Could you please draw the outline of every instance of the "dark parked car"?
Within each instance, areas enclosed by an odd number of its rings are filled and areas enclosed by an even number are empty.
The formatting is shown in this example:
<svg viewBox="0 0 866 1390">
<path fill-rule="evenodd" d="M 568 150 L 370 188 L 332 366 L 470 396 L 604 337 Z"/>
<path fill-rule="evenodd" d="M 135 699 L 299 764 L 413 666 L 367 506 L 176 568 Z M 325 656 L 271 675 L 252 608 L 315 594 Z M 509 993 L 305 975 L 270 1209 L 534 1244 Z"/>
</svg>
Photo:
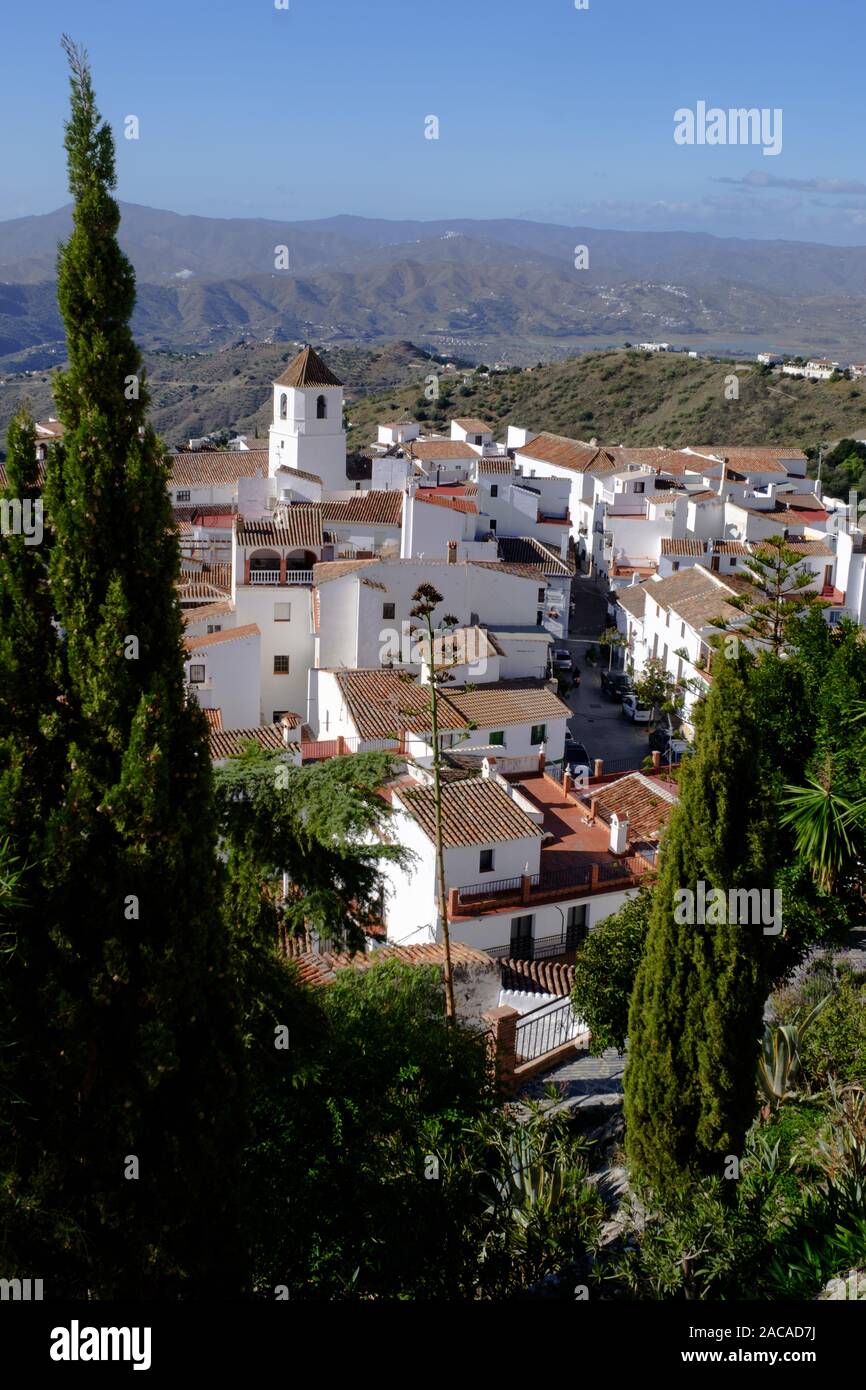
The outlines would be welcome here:
<svg viewBox="0 0 866 1390">
<path fill-rule="evenodd" d="M 633 692 L 631 676 L 623 672 L 611 672 L 603 671 L 601 675 L 601 689 L 610 698 L 614 700 L 621 700 L 623 696 Z"/>
<path fill-rule="evenodd" d="M 592 772 L 593 765 L 588 752 L 582 743 L 567 735 L 565 740 L 564 757 L 565 765 L 573 775 L 583 774 L 588 775 Z"/>
</svg>

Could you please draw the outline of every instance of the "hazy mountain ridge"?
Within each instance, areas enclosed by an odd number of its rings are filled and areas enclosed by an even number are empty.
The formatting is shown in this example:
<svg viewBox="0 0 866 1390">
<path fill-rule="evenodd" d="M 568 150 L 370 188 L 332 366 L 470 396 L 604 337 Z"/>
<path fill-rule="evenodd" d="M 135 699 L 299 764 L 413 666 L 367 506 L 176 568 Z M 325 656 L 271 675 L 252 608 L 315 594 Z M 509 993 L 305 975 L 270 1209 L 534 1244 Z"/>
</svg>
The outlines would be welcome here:
<svg viewBox="0 0 866 1390">
<path fill-rule="evenodd" d="M 639 233 L 568 227 L 515 220 L 406 222 L 344 217 L 305 222 L 191 217 L 122 203 L 121 240 L 136 267 L 139 285 L 134 328 L 145 349 L 219 349 L 239 338 L 386 343 L 396 336 L 472 354 L 526 362 L 573 351 L 582 337 L 599 344 L 650 337 L 736 345 L 758 335 L 769 346 L 858 358 L 866 357 L 866 247 L 841 248 L 814 244 L 722 239 L 699 233 Z M 70 210 L 0 223 L 0 354 L 6 366 L 50 363 L 62 344 L 52 282 L 57 244 L 70 231 Z M 589 247 L 589 268 L 576 271 L 573 254 L 577 245 Z M 289 270 L 273 269 L 278 247 L 288 247 Z"/>
</svg>

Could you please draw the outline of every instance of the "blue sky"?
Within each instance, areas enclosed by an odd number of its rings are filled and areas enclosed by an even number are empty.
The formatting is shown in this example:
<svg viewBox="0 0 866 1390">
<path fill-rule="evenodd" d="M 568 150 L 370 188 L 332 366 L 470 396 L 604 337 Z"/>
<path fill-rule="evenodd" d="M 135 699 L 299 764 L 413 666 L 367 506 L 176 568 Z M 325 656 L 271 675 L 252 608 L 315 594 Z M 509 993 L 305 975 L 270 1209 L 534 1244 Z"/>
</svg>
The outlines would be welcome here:
<svg viewBox="0 0 866 1390">
<path fill-rule="evenodd" d="M 59 36 L 64 29 L 89 49 L 102 111 L 118 132 L 119 196 L 129 201 L 209 216 L 320 217 L 340 213 L 406 218 L 518 216 L 595 226 L 866 243 L 863 67 L 866 7 L 860 0 L 589 0 L 588 10 L 576 10 L 574 0 L 290 0 L 286 11 L 269 0 L 30 0 L 10 0 L 0 21 L 0 120 L 6 135 L 0 186 L 0 218 L 48 211 L 67 201 L 61 139 L 67 91 Z M 709 106 L 782 108 L 782 153 L 765 157 L 758 146 L 679 146 L 673 141 L 674 111 L 702 100 Z M 138 141 L 121 138 L 125 115 L 141 121 Z M 439 117 L 439 140 L 424 140 L 424 119 Z"/>
</svg>

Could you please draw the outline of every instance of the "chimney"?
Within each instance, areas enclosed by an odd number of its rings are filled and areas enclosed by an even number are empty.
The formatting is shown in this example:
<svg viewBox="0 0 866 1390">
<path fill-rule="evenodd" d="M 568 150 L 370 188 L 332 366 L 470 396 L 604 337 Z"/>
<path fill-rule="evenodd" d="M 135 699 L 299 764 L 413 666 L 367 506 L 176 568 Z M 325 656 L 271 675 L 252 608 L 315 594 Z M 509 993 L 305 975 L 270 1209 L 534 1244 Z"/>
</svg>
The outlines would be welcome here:
<svg viewBox="0 0 866 1390">
<path fill-rule="evenodd" d="M 447 562 L 449 565 L 453 565 L 457 563 L 457 542 L 454 540 L 449 540 L 447 547 Z"/>
<path fill-rule="evenodd" d="M 289 735 L 292 726 L 288 718 L 284 714 L 280 720 L 281 732 L 282 740 L 285 746 L 289 747 L 290 741 Z"/>
<path fill-rule="evenodd" d="M 616 812 L 611 815 L 610 824 L 610 834 L 609 849 L 611 854 L 621 856 L 627 853 L 629 822 L 627 818 L 620 819 Z"/>
</svg>

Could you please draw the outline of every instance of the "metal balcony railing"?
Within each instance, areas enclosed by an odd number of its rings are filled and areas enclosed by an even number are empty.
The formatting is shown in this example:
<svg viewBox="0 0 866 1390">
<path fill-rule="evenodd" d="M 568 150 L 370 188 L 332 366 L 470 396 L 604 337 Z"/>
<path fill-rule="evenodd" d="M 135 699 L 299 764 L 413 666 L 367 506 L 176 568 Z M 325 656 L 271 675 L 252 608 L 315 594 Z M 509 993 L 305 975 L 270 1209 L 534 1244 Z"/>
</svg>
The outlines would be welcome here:
<svg viewBox="0 0 866 1390">
<path fill-rule="evenodd" d="M 574 1014 L 570 998 L 547 1003 L 521 1017 L 516 1024 L 516 1059 L 520 1064 L 542 1057 L 567 1043 L 575 1041 L 583 1029 Z"/>
</svg>

